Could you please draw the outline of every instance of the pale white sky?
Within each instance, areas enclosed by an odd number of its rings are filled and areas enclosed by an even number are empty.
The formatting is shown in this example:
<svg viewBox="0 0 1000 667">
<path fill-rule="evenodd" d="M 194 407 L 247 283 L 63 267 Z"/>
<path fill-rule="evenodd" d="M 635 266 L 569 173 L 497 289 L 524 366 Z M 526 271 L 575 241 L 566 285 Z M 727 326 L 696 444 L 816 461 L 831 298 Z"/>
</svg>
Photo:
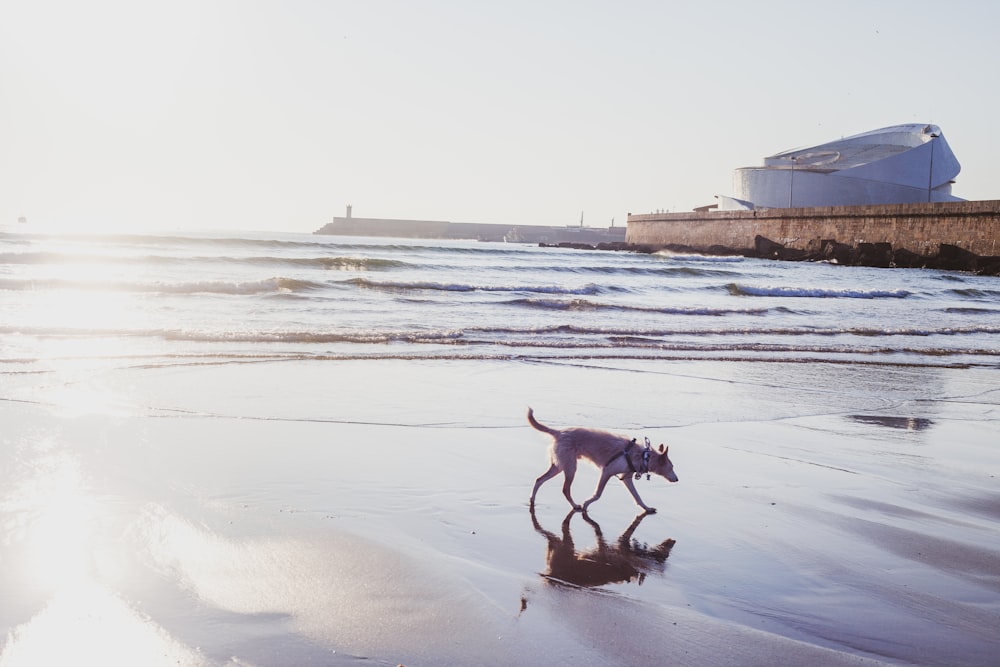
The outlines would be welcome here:
<svg viewBox="0 0 1000 667">
<path fill-rule="evenodd" d="M 761 163 L 766 155 L 902 122 L 939 124 L 962 166 L 953 194 L 969 199 L 1000 199 L 1000 181 L 992 159 L 1000 147 L 997 128 L 1000 4 L 969 0 L 947 2 L 848 0 L 834 2 L 734 1 L 358 0 L 170 0 L 0 0 L 0 225 L 27 215 L 30 224 L 124 226 L 139 230 L 200 229 L 314 231 L 352 202 L 355 216 L 530 224 L 576 224 L 583 210 L 588 225 L 624 224 L 628 211 L 687 210 L 730 192 L 733 168 Z"/>
</svg>

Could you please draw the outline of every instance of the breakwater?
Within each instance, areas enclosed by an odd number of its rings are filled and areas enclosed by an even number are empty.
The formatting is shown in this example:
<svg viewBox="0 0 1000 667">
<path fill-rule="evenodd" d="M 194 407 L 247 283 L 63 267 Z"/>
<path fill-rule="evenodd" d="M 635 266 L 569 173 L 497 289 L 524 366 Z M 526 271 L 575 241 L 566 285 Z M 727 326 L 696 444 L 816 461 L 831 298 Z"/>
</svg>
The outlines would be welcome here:
<svg viewBox="0 0 1000 667">
<path fill-rule="evenodd" d="M 542 226 L 393 219 L 334 217 L 332 221 L 315 232 L 315 234 L 354 236 L 435 239 L 455 239 L 518 243 L 575 244 L 624 243 L 626 227 L 599 228 L 579 226 Z"/>
<path fill-rule="evenodd" d="M 651 249 L 674 247 L 718 254 L 727 253 L 795 260 L 828 259 L 841 263 L 883 266 L 917 266 L 969 270 L 996 274 L 1000 269 L 1000 200 L 886 205 L 823 207 L 629 215 L 626 238 L 628 245 Z"/>
</svg>

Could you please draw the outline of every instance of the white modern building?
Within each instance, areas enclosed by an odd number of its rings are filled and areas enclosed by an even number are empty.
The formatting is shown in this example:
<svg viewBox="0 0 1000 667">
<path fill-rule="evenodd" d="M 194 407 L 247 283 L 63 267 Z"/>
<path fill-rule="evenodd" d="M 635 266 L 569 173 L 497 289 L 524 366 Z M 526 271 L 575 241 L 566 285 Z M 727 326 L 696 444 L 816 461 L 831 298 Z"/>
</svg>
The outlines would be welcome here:
<svg viewBox="0 0 1000 667">
<path fill-rule="evenodd" d="M 964 201 L 951 195 L 951 186 L 960 170 L 960 165 L 938 126 L 927 124 L 905 124 L 879 129 L 808 148 L 790 150 L 765 158 L 763 166 L 739 168 L 734 172 L 734 197 L 719 197 L 720 210 L 887 204 Z"/>
</svg>

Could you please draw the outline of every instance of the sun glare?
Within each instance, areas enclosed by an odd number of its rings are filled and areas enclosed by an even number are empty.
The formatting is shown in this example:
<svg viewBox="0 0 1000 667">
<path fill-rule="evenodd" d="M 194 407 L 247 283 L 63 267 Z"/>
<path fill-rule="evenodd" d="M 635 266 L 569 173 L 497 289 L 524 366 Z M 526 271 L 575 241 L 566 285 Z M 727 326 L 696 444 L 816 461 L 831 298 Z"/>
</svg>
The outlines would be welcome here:
<svg viewBox="0 0 1000 667">
<path fill-rule="evenodd" d="M 65 453 L 45 452 L 42 446 L 43 451 L 24 479 L 14 485 L 3 506 L 17 519 L 18 533 L 24 548 L 24 563 L 27 567 L 25 581 L 40 589 L 58 589 L 85 581 L 89 575 L 89 533 L 95 518 L 95 501 L 85 490 L 82 474 L 74 458 Z"/>
<path fill-rule="evenodd" d="M 76 333 L 85 334 L 117 329 L 135 320 L 132 310 L 133 301 L 128 294 L 108 289 L 96 281 L 89 281 L 78 277 L 64 279 L 70 287 L 36 295 L 33 312 L 27 313 L 38 326 L 68 334 Z"/>
<path fill-rule="evenodd" d="M 119 412 L 123 405 L 121 398 L 107 388 L 101 371 L 116 365 L 123 354 L 127 354 L 127 333 L 142 326 L 143 311 L 137 306 L 135 294 L 115 289 L 117 279 L 110 267 L 84 264 L 48 267 L 44 279 L 57 285 L 56 289 L 38 290 L 22 306 L 19 315 L 30 335 L 23 337 L 24 355 L 33 359 L 38 369 L 55 373 L 55 382 L 45 387 L 44 401 L 58 407 L 63 415 L 112 414 Z"/>
<path fill-rule="evenodd" d="M 86 582 L 63 590 L 52 598 L 42 611 L 26 623 L 11 630 L 0 657 L 0 667 L 47 665 L 85 665 L 121 666 L 150 665 L 190 666 L 210 664 L 207 660 L 169 635 L 163 628 L 152 622 L 109 591 L 91 582 Z"/>
<path fill-rule="evenodd" d="M 79 664 L 126 665 L 150 664 L 191 665 L 204 664 L 203 656 L 186 647 L 108 588 L 124 575 L 104 552 L 117 550 L 121 545 L 101 543 L 109 537 L 100 533 L 106 522 L 99 498 L 95 496 L 77 459 L 67 451 L 59 451 L 53 442 L 42 439 L 36 445 L 36 457 L 30 466 L 24 466 L 22 477 L 3 490 L 0 506 L 4 518 L 5 568 L 17 573 L 18 591 L 6 591 L 8 603 L 19 598 L 44 602 L 30 619 L 10 629 L 0 647 L 0 667 L 19 665 L 72 665 Z"/>
</svg>

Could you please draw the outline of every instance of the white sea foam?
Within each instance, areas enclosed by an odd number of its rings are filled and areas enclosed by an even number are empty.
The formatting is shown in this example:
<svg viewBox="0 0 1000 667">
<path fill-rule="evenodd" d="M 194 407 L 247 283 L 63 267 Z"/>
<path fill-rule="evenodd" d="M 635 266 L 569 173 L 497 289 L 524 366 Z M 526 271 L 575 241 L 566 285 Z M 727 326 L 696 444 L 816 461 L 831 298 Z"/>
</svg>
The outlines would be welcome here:
<svg viewBox="0 0 1000 667">
<path fill-rule="evenodd" d="M 771 297 L 831 298 L 875 299 L 886 298 L 906 298 L 912 293 L 905 289 L 884 290 L 880 289 L 863 289 L 845 288 L 835 289 L 811 287 L 760 286 L 737 284 L 728 286 L 733 295 Z"/>
</svg>

